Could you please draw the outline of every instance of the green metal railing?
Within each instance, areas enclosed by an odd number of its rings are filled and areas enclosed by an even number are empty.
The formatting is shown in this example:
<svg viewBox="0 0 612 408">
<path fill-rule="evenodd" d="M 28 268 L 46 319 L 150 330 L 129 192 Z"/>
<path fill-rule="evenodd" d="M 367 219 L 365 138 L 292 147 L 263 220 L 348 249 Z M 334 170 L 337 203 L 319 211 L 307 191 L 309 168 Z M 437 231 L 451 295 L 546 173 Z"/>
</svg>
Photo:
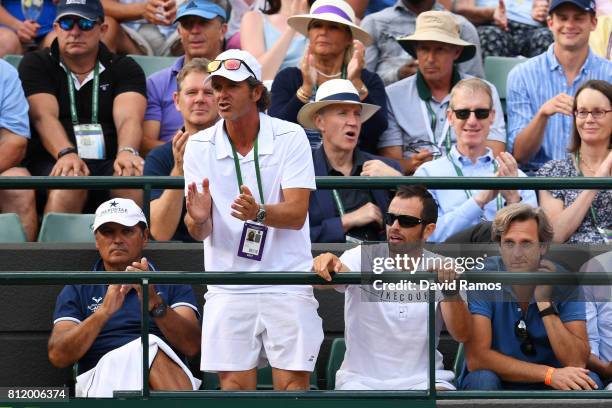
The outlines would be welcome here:
<svg viewBox="0 0 612 408">
<path fill-rule="evenodd" d="M 89 407 L 123 405 L 133 407 L 143 406 L 149 399 L 155 405 L 200 406 L 203 399 L 221 403 L 226 407 L 259 406 L 268 408 L 294 406 L 309 407 L 315 399 L 320 407 L 371 407 L 373 403 L 387 407 L 405 407 L 409 398 L 411 408 L 434 407 L 436 400 L 446 399 L 493 398 L 531 398 L 612 399 L 612 393 L 601 391 L 577 392 L 549 391 L 534 391 L 472 392 L 460 391 L 438 392 L 435 388 L 435 306 L 433 292 L 430 290 L 428 323 L 429 343 L 429 388 L 423 391 L 368 391 L 358 392 L 328 391 L 290 392 L 233 392 L 211 391 L 175 392 L 150 392 L 148 384 L 148 347 L 143 347 L 143 391 L 118 394 L 121 398 L 110 401 L 98 400 L 71 400 L 71 404 Z M 106 273 L 102 275 L 90 272 L 2 272 L 0 276 L 0 285 L 26 284 L 91 283 L 139 283 L 143 286 L 142 345 L 148 345 L 148 311 L 145 306 L 148 302 L 148 285 L 152 283 L 247 284 L 329 284 L 311 273 L 257 272 L 205 272 Z M 547 189 L 612 189 L 612 178 L 507 178 L 487 177 L 483 178 L 373 177 L 317 177 L 317 187 L 321 189 L 342 188 L 391 188 L 401 185 L 421 184 L 434 189 Z M 184 180 L 180 177 L 31 177 L 2 177 L 0 181 L 0 189 L 19 189 L 42 188 L 81 189 L 140 188 L 144 190 L 145 211 L 148 216 L 151 189 L 184 188 Z M 529 283 L 570 284 L 610 285 L 612 273 L 593 273 L 581 275 L 554 273 L 465 273 L 461 278 L 473 282 Z M 432 279 L 432 274 L 417 273 L 408 277 L 403 274 L 387 274 L 379 277 L 384 281 Z M 334 277 L 334 284 L 361 284 L 362 276 L 358 273 L 345 273 Z M 37 406 L 66 406 L 61 403 L 36 403 Z M 32 403 L 12 403 L 11 406 L 32 406 Z"/>
</svg>

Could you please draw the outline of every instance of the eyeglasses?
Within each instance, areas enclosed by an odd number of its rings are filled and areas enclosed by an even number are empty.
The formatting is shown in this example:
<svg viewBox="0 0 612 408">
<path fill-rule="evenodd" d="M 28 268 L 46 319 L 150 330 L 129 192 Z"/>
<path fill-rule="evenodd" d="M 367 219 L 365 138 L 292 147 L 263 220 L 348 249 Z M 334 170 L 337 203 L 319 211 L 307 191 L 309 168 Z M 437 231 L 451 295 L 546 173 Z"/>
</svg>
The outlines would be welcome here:
<svg viewBox="0 0 612 408">
<path fill-rule="evenodd" d="M 423 220 L 419 218 L 407 215 L 400 215 L 388 212 L 384 214 L 385 222 L 388 226 L 392 226 L 397 219 L 399 224 L 402 228 L 411 228 L 415 226 L 423 223 Z"/>
<path fill-rule="evenodd" d="M 578 110 L 574 112 L 575 116 L 578 118 L 582 119 L 586 119 L 590 113 L 593 119 L 601 119 L 608 113 L 612 111 L 612 110 L 603 110 L 597 109 L 592 111 L 582 110 Z"/>
<path fill-rule="evenodd" d="M 212 73 L 218 70 L 223 66 L 226 70 L 233 71 L 239 70 L 242 64 L 255 78 L 257 77 L 248 65 L 243 61 L 239 59 L 229 59 L 225 60 L 212 60 L 207 66 L 208 73 Z"/>
<path fill-rule="evenodd" d="M 69 31 L 73 29 L 76 23 L 81 31 L 90 31 L 94 28 L 98 21 L 94 21 L 81 17 L 61 17 L 58 22 L 61 29 L 65 31 Z"/>
<path fill-rule="evenodd" d="M 482 120 L 488 118 L 490 114 L 491 110 L 492 109 L 488 109 L 482 108 L 480 109 L 471 110 L 467 109 L 461 109 L 453 110 L 453 113 L 454 111 L 456 117 L 461 120 L 467 120 L 472 112 L 474 113 L 477 119 Z"/>
<path fill-rule="evenodd" d="M 424 140 L 420 140 L 407 145 L 404 147 L 404 151 L 408 151 L 412 153 L 419 153 L 422 149 L 429 150 L 434 158 L 440 157 L 442 155 L 442 151 L 440 150 L 439 146 L 429 141 Z"/>
<path fill-rule="evenodd" d="M 527 330 L 526 322 L 522 319 L 519 319 L 515 324 L 515 335 L 521 340 L 521 344 L 520 348 L 524 355 L 534 355 L 536 351 L 535 346 L 532 339 Z"/>
</svg>

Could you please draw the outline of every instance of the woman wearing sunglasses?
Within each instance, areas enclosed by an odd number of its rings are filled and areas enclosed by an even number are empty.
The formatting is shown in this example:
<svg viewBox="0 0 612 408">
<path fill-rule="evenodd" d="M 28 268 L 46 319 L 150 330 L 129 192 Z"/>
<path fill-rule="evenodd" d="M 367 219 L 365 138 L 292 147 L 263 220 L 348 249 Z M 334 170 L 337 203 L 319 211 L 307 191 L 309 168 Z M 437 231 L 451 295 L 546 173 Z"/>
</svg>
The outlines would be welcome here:
<svg viewBox="0 0 612 408">
<path fill-rule="evenodd" d="M 359 146 L 367 152 L 376 153 L 378 137 L 387 127 L 386 96 L 383 83 L 379 76 L 364 69 L 364 59 L 365 47 L 371 43 L 371 36 L 356 24 L 354 11 L 349 4 L 341 0 L 317 0 L 311 5 L 310 14 L 293 16 L 288 19 L 288 25 L 309 38 L 309 44 L 303 57 L 299 68 L 287 68 L 279 72 L 272 85 L 272 104 L 269 110 L 269 115 L 296 123 L 299 110 L 307 103 L 314 100 L 318 87 L 330 79 L 348 79 L 359 92 L 360 101 L 382 107 L 364 126 L 359 137 Z M 318 147 L 321 142 L 320 134 L 316 131 L 307 132 L 312 147 Z"/>
<path fill-rule="evenodd" d="M 368 120 L 379 110 L 378 106 L 360 102 L 358 92 L 350 81 L 341 79 L 333 79 L 322 84 L 317 93 L 315 102 L 310 102 L 301 109 L 298 115 L 298 122 L 306 128 L 315 128 L 319 130 L 323 139 L 322 146 L 313 151 L 313 160 L 316 176 L 402 176 L 399 164 L 395 160 L 373 155 L 363 151 L 356 146 L 362 124 Z M 309 215 L 311 242 L 348 242 L 379 241 L 385 239 L 382 214 L 386 211 L 389 204 L 389 192 L 385 190 L 351 189 L 317 190 L 310 196 Z"/>
<path fill-rule="evenodd" d="M 573 109 L 574 113 L 573 122 L 572 140 L 568 155 L 565 159 L 548 161 L 537 173 L 538 176 L 553 177 L 610 177 L 612 172 L 612 86 L 608 81 L 590 80 L 581 86 L 575 96 Z M 541 205 L 553 221 L 554 232 L 554 242 L 568 242 L 601 243 L 612 242 L 612 190 L 540 190 L 539 195 Z"/>
<path fill-rule="evenodd" d="M 493 108 L 492 90 L 486 82 L 477 78 L 459 80 L 451 92 L 448 114 L 448 119 L 456 134 L 457 142 L 449 151 L 439 159 L 424 163 L 415 171 L 414 176 L 435 177 L 487 177 L 496 176 L 527 177 L 518 167 L 516 161 L 511 154 L 504 152 L 495 157 L 491 148 L 487 147 L 487 140 L 496 112 Z M 531 190 L 478 190 L 460 189 L 458 190 L 431 190 L 432 194 L 439 204 L 439 213 L 438 226 L 429 239 L 433 242 L 440 242 L 454 234 L 475 225 L 483 220 L 493 220 L 497 211 L 506 205 L 522 201 L 533 206 L 537 206 L 536 194 Z"/>
</svg>

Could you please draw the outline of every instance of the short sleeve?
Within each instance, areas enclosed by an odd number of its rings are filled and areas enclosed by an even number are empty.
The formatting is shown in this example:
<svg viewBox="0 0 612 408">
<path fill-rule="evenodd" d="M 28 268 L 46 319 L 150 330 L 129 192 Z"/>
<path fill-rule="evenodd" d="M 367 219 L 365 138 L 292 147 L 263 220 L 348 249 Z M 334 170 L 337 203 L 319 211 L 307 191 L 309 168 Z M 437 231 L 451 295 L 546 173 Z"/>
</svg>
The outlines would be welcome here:
<svg viewBox="0 0 612 408">
<path fill-rule="evenodd" d="M 56 90 L 54 86 L 57 83 L 49 78 L 51 68 L 40 52 L 34 52 L 25 54 L 19 66 L 19 76 L 21 80 L 25 97 L 40 93 L 46 93 L 56 95 Z"/>
<path fill-rule="evenodd" d="M 566 323 L 567 322 L 580 320 L 585 321 L 586 319 L 586 313 L 585 302 L 569 301 L 565 302 L 561 302 L 558 304 L 559 316 L 562 322 Z"/>
<path fill-rule="evenodd" d="M 0 91 L 0 128 L 4 128 L 10 132 L 23 137 L 30 138 L 30 131 L 28 113 L 29 106 L 27 101 L 17 72 L 13 66 L 2 60 L 0 64 L 0 79 L 2 83 Z"/>
<path fill-rule="evenodd" d="M 118 57 L 112 66 L 114 78 L 115 79 L 113 87 L 114 96 L 127 92 L 136 92 L 141 94 L 147 99 L 146 77 L 141 67 L 130 57 Z"/>
<path fill-rule="evenodd" d="M 161 106 L 162 99 L 158 87 L 156 87 L 154 81 L 159 78 L 154 74 L 146 79 L 147 99 L 147 105 L 144 120 L 155 120 L 161 122 L 162 118 L 162 104 Z"/>
<path fill-rule="evenodd" d="M 315 176 L 311 150 L 308 140 L 304 131 L 301 127 L 297 128 L 292 135 L 288 134 L 281 137 L 292 137 L 293 139 L 287 150 L 281 181 L 281 189 L 298 188 L 307 188 L 311 190 L 316 190 Z"/>
<path fill-rule="evenodd" d="M 357 246 L 353 248 L 346 251 L 340 256 L 340 260 L 350 271 L 359 272 L 361 271 L 361 246 Z"/>
<path fill-rule="evenodd" d="M 58 296 L 53 316 L 53 323 L 55 324 L 60 321 L 72 321 L 76 323 L 81 323 L 86 317 L 80 304 L 80 296 L 74 285 L 67 285 L 62 290 Z"/>
<path fill-rule="evenodd" d="M 468 303 L 468 307 L 471 313 L 481 315 L 486 317 L 492 320 L 493 314 L 493 306 L 492 302 L 484 299 L 482 291 L 467 291 Z"/>
<path fill-rule="evenodd" d="M 168 303 L 170 307 L 174 308 L 182 306 L 188 307 L 194 310 L 195 314 L 199 316 L 198 307 L 192 287 L 189 285 L 173 285 L 169 287 L 171 288 L 168 299 Z"/>
</svg>

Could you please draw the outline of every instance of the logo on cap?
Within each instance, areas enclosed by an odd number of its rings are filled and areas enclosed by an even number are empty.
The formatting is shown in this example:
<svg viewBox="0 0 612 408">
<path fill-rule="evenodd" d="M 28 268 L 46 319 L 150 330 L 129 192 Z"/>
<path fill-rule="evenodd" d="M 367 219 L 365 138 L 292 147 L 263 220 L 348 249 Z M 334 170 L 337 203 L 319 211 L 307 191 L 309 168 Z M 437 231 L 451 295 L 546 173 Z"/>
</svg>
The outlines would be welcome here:
<svg viewBox="0 0 612 408">
<path fill-rule="evenodd" d="M 187 9 L 197 8 L 197 4 L 195 2 L 192 1 L 184 8 Z"/>
<path fill-rule="evenodd" d="M 108 204 L 112 207 L 115 207 L 119 204 L 115 201 L 112 201 L 112 202 Z"/>
</svg>

